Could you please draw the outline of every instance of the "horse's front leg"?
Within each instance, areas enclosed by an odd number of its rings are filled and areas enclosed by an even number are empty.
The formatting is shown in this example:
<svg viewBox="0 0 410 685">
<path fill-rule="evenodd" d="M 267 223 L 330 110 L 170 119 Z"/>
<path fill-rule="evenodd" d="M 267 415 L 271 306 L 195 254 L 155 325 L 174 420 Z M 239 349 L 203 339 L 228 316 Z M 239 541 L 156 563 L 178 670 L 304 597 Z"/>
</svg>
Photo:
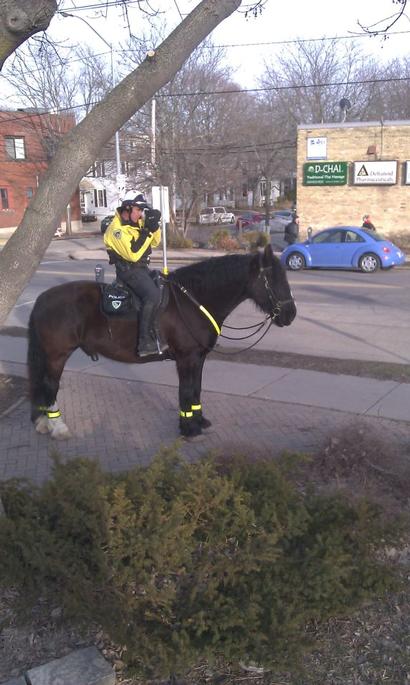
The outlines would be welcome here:
<svg viewBox="0 0 410 685">
<path fill-rule="evenodd" d="M 206 354 L 203 354 L 200 359 L 194 375 L 193 386 L 193 403 L 191 407 L 194 415 L 194 418 L 197 422 L 202 430 L 209 428 L 212 424 L 203 414 L 201 399 L 202 375 L 204 362 L 206 358 Z"/>
<path fill-rule="evenodd" d="M 177 368 L 179 379 L 179 404 L 180 408 L 179 425 L 181 434 L 186 437 L 193 437 L 201 434 L 202 430 L 202 411 L 200 401 L 201 379 L 202 375 L 203 359 L 197 355 L 186 356 L 176 359 Z"/>
</svg>

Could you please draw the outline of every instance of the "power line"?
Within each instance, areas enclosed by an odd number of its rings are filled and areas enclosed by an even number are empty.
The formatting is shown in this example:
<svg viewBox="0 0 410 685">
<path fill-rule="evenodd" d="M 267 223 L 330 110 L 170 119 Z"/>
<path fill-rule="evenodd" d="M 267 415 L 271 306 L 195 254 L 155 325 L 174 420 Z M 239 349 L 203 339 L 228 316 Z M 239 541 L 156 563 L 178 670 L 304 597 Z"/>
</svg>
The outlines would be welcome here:
<svg viewBox="0 0 410 685">
<path fill-rule="evenodd" d="M 201 46 L 201 49 L 206 50 L 206 49 L 246 47 L 258 47 L 274 45 L 284 45 L 314 42 L 323 42 L 336 40 L 345 40 L 347 39 L 352 40 L 364 38 L 374 38 L 374 34 L 352 34 L 340 36 L 308 38 L 293 39 L 277 41 L 250 43 L 236 43 L 216 45 L 206 46 Z M 409 34 L 410 30 L 406 31 L 398 31 L 389 33 L 387 37 L 398 35 Z M 381 38 L 383 34 L 379 34 Z"/>
<path fill-rule="evenodd" d="M 279 86 L 269 86 L 254 88 L 237 88 L 209 91 L 195 91 L 164 94 L 157 94 L 156 98 L 174 97 L 206 95 L 221 95 L 243 93 L 294 90 L 343 86 L 369 84 L 401 82 L 409 81 L 410 77 L 393 77 L 385 79 L 381 78 L 332 82 L 328 83 L 312 84 L 287 85 Z"/>
<path fill-rule="evenodd" d="M 256 88 L 237 88 L 208 91 L 195 91 L 171 93 L 162 94 L 157 92 L 156 98 L 166 98 L 187 97 L 217 95 L 225 95 L 245 93 L 252 93 L 293 90 L 335 87 L 340 86 L 393 83 L 406 82 L 410 81 L 410 77 L 394 77 L 396 78 L 378 79 L 370 79 L 330 82 L 329 83 L 309 84 L 274 86 L 268 86 Z M 91 102 L 59 108 L 54 108 L 54 112 L 43 112 L 38 114 L 46 115 L 62 113 L 98 105 L 101 101 L 89 101 Z M 25 117 L 10 117 L 1 121 L 14 121 L 32 117 L 35 112 L 31 112 Z"/>
</svg>

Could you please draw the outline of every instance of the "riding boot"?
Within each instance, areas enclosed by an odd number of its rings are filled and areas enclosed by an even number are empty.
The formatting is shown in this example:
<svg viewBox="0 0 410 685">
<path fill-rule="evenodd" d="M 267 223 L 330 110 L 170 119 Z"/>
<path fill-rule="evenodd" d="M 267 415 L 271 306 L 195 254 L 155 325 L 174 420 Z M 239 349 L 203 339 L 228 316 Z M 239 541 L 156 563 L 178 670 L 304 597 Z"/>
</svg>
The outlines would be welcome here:
<svg viewBox="0 0 410 685">
<path fill-rule="evenodd" d="M 159 326 L 156 320 L 155 319 L 154 326 L 154 331 L 156 339 L 160 354 L 161 354 L 167 350 L 168 350 L 168 344 L 161 334 Z"/>
<path fill-rule="evenodd" d="M 156 307 L 153 303 L 148 301 L 143 306 L 140 318 L 139 327 L 139 333 L 138 356 L 143 357 L 159 353 L 158 346 L 151 333 L 152 322 Z"/>
</svg>

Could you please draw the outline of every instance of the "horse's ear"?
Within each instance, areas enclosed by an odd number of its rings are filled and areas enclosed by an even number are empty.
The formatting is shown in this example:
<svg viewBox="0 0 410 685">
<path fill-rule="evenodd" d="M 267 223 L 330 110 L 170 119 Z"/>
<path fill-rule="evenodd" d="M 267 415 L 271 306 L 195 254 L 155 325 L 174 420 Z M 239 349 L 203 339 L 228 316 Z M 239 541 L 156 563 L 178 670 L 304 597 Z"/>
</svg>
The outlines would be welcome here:
<svg viewBox="0 0 410 685">
<path fill-rule="evenodd" d="M 271 244 L 267 244 L 265 247 L 262 257 L 262 263 L 263 267 L 268 267 L 272 265 L 274 257 Z"/>
</svg>

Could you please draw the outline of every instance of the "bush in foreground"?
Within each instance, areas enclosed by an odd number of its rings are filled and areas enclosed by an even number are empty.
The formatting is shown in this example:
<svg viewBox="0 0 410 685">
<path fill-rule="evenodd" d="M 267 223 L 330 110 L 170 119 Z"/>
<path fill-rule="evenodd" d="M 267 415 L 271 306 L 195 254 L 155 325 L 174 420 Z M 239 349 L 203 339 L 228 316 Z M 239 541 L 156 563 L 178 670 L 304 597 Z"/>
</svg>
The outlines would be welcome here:
<svg viewBox="0 0 410 685">
<path fill-rule="evenodd" d="M 391 580 L 376 554 L 380 538 L 384 535 L 378 508 L 363 501 L 354 505 L 337 496 L 301 495 L 288 481 L 280 467 L 271 462 L 249 462 L 237 459 L 219 464 L 211 459 L 195 464 L 185 464 L 175 454 L 167 453 L 157 458 L 148 468 L 140 468 L 118 477 L 104 475 L 95 463 L 78 459 L 64 465 L 56 462 L 52 480 L 36 491 L 16 482 L 4 483 L 0 489 L 7 516 L 0 520 L 0 583 L 17 585 L 34 597 L 50 592 L 69 615 L 99 622 L 117 644 L 125 645 L 129 665 L 147 677 L 185 671 L 201 658 L 222 657 L 229 661 L 253 661 L 267 666 L 290 663 L 299 652 L 306 623 L 341 613 L 387 588 Z"/>
</svg>

